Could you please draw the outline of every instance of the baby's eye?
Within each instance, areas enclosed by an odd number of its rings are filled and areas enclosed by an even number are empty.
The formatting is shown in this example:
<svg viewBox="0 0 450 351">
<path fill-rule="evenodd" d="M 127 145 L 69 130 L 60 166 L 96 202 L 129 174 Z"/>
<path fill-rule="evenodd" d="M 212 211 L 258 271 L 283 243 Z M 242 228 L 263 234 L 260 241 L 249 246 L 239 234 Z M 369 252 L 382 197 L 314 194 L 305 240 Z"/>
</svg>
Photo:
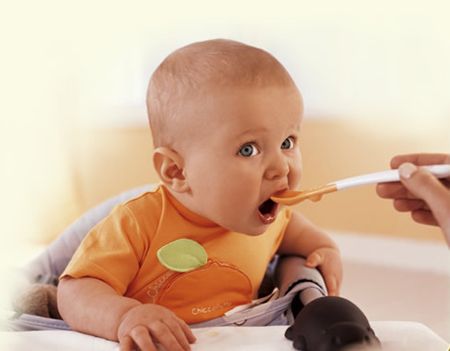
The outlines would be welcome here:
<svg viewBox="0 0 450 351">
<path fill-rule="evenodd" d="M 258 150 L 254 144 L 244 144 L 240 149 L 238 153 L 240 153 L 238 154 L 245 157 L 249 157 L 254 156 L 258 154 Z"/>
<path fill-rule="evenodd" d="M 292 137 L 287 137 L 283 142 L 281 146 L 281 149 L 291 149 L 293 148 L 295 143 L 295 139 Z"/>
</svg>

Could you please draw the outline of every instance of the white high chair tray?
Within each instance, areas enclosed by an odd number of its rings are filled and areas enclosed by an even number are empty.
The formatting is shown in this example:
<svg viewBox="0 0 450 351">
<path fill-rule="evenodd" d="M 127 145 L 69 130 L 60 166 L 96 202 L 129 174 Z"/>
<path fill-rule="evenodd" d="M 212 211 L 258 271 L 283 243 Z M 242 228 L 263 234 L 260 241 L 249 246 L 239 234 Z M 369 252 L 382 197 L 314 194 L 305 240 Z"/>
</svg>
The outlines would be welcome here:
<svg viewBox="0 0 450 351">
<path fill-rule="evenodd" d="M 217 327 L 193 329 L 194 333 L 197 337 L 197 341 L 192 347 L 192 351 L 209 351 L 213 350 L 230 351 L 290 351 L 294 350 L 291 342 L 283 337 L 287 326 L 272 326 L 268 327 Z M 30 350 L 37 351 L 60 350 L 71 351 L 85 350 L 102 351 L 120 351 L 117 343 L 103 339 L 71 331 L 30 331 L 26 332 L 0 332 L 0 350 L 26 351 Z M 376 321 L 371 324 L 382 343 L 385 351 L 447 351 L 450 345 L 423 324 L 414 322 Z"/>
</svg>

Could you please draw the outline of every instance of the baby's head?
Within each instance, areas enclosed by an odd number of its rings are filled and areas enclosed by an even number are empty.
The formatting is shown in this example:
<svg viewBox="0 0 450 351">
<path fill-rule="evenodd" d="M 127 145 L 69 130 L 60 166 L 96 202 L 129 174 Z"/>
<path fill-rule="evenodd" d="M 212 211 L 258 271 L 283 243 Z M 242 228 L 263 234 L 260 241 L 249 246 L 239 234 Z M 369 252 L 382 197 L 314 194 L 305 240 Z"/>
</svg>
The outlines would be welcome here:
<svg viewBox="0 0 450 351">
<path fill-rule="evenodd" d="M 155 148 L 154 165 L 163 183 L 176 198 L 192 211 L 228 229 L 254 235 L 262 233 L 278 214 L 278 206 L 266 201 L 273 193 L 297 186 L 300 177 L 301 159 L 298 143 L 298 136 L 302 114 L 302 100 L 299 92 L 288 72 L 273 56 L 263 50 L 230 40 L 210 40 L 191 44 L 175 51 L 162 62 L 153 74 L 149 84 L 147 104 L 149 118 Z"/>
<path fill-rule="evenodd" d="M 187 130 L 180 128 L 180 123 L 190 124 L 198 115 L 187 115 L 186 110 L 186 104 L 195 109 L 201 109 L 205 99 L 211 91 L 218 92 L 226 88 L 251 88 L 273 86 L 282 86 L 295 88 L 295 84 L 286 70 L 272 55 L 265 51 L 236 41 L 218 39 L 194 43 L 181 48 L 173 52 L 163 61 L 152 75 L 149 85 L 147 100 L 147 109 L 155 147 L 171 145 L 177 142 L 180 138 L 185 139 Z M 193 102 L 199 106 L 192 106 Z"/>
</svg>

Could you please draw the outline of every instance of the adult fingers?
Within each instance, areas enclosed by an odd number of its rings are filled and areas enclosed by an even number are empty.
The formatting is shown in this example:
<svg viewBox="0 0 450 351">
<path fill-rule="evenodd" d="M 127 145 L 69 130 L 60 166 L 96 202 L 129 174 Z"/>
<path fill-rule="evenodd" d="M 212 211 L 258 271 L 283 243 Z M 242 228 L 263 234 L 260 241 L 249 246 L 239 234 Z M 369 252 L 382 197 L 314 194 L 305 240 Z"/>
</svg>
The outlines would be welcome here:
<svg viewBox="0 0 450 351">
<path fill-rule="evenodd" d="M 423 199 L 427 203 L 435 218 L 442 228 L 447 227 L 450 220 L 450 192 L 440 181 L 428 172 L 410 163 L 405 163 L 400 166 L 399 169 L 401 180 L 405 187 L 416 196 Z"/>
<path fill-rule="evenodd" d="M 407 191 L 407 189 L 400 183 L 378 183 L 376 187 L 376 191 L 378 195 L 382 198 L 394 198 L 405 197 L 403 196 Z"/>
<path fill-rule="evenodd" d="M 443 164 L 450 164 L 450 154 L 426 153 L 416 153 L 414 154 L 406 154 L 394 156 L 391 160 L 391 168 L 398 168 L 402 164 L 407 162 L 412 163 L 418 165 Z"/>
<path fill-rule="evenodd" d="M 418 210 L 425 210 L 430 211 L 428 206 L 423 200 L 417 199 L 395 199 L 393 203 L 396 210 L 400 212 L 410 212 Z"/>
<path fill-rule="evenodd" d="M 382 198 L 391 199 L 401 198 L 402 199 L 413 199 L 418 198 L 408 191 L 408 189 L 400 182 L 394 182 L 390 183 L 381 183 L 377 184 L 376 189 L 377 194 Z"/>
<path fill-rule="evenodd" d="M 411 216 L 415 222 L 422 224 L 430 225 L 439 226 L 439 224 L 434 216 L 430 211 L 420 210 L 416 210 L 411 212 Z"/>
</svg>

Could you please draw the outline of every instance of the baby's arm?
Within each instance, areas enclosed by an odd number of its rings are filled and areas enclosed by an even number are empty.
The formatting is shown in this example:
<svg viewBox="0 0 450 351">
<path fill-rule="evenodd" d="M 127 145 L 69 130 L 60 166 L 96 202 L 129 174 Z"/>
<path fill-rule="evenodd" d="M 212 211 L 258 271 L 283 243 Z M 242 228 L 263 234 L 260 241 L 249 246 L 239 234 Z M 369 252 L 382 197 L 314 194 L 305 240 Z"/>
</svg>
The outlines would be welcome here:
<svg viewBox="0 0 450 351">
<path fill-rule="evenodd" d="M 298 213 L 294 212 L 291 219 L 282 242 L 277 252 L 282 255 L 291 255 L 302 256 L 306 258 L 306 266 L 313 268 L 318 267 L 324 278 L 328 291 L 329 295 L 338 295 L 340 286 L 342 279 L 342 264 L 340 254 L 337 246 L 329 236 L 310 222 L 304 217 Z"/>
<path fill-rule="evenodd" d="M 121 350 L 128 351 L 134 349 L 135 344 L 142 350 L 156 350 L 155 342 L 159 342 L 168 350 L 190 350 L 189 344 L 194 342 L 195 338 L 186 323 L 169 310 L 161 306 L 153 304 L 143 304 L 136 300 L 119 295 L 113 288 L 100 280 L 92 278 L 81 278 L 77 279 L 65 278 L 60 281 L 58 288 L 58 306 L 60 313 L 64 319 L 74 330 L 120 342 Z"/>
</svg>

